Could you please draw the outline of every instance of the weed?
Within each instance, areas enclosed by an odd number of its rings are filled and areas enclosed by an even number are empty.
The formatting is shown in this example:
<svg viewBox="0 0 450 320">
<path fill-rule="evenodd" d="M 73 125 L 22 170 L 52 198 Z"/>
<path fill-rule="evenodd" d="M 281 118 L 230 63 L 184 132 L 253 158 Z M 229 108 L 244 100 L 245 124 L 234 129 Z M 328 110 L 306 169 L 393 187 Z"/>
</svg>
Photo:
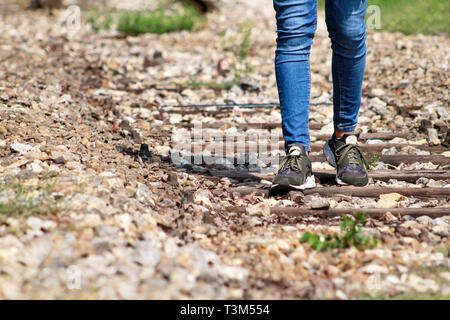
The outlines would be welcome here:
<svg viewBox="0 0 450 320">
<path fill-rule="evenodd" d="M 216 90 L 228 90 L 232 88 L 235 83 L 226 81 L 227 82 L 214 82 L 194 81 L 190 81 L 185 83 L 185 85 L 194 89 L 204 88 L 208 88 Z"/>
<path fill-rule="evenodd" d="M 94 31 L 98 31 L 104 29 L 108 30 L 117 24 L 117 30 L 126 34 L 137 35 L 147 33 L 163 34 L 165 33 L 186 30 L 191 31 L 197 23 L 205 19 L 193 6 L 185 5 L 181 10 L 172 10 L 166 5 L 162 5 L 155 10 L 135 11 L 130 11 L 126 10 L 101 12 L 98 10 L 93 10 L 88 16 L 88 21 L 91 25 Z"/>
<path fill-rule="evenodd" d="M 323 241 L 319 235 L 306 232 L 301 239 L 301 243 L 309 243 L 314 251 L 323 251 L 327 249 L 356 247 L 359 250 L 366 248 L 372 249 L 376 246 L 378 241 L 371 236 L 366 236 L 362 235 L 361 225 L 362 227 L 364 225 L 366 218 L 364 214 L 360 213 L 356 213 L 356 219 L 354 220 L 345 215 L 343 217 L 343 221 L 340 227 L 342 232 L 346 232 L 342 236 L 334 235 L 333 237 L 327 236 Z"/>
<path fill-rule="evenodd" d="M 253 68 L 245 61 L 248 56 L 248 54 L 251 42 L 252 28 L 251 24 L 244 23 L 240 25 L 239 30 L 239 34 L 240 40 L 237 44 L 232 47 L 232 51 L 237 60 L 233 65 L 234 76 L 234 83 L 239 84 L 243 78 L 253 72 Z"/>
<path fill-rule="evenodd" d="M 36 179 L 30 179 L 20 176 L 6 177 L 0 183 L 0 218 L 4 219 L 8 217 L 16 217 L 25 218 L 34 215 L 40 215 L 55 214 L 63 210 L 62 201 L 62 197 L 56 196 L 53 192 L 56 181 L 52 178 L 53 174 L 46 176 L 40 181 Z"/>
<path fill-rule="evenodd" d="M 101 30 L 110 30 L 114 22 L 113 13 L 110 11 L 102 11 L 101 13 L 99 9 L 92 9 L 87 16 L 88 23 L 90 24 L 92 28 L 95 32 L 99 32 Z"/>
<path fill-rule="evenodd" d="M 379 163 L 380 159 L 379 155 L 378 154 L 374 154 L 369 160 L 368 162 L 369 166 L 369 169 L 374 169 L 375 166 Z"/>
<path fill-rule="evenodd" d="M 176 10 L 169 13 L 163 9 L 159 9 L 145 12 L 137 11 L 127 11 L 120 15 L 118 22 L 118 30 L 123 33 L 136 35 L 144 33 L 151 33 L 162 34 L 170 32 L 185 30 L 192 30 L 195 24 L 200 18 L 199 13 L 193 7 L 185 7 L 183 12 Z"/>
</svg>

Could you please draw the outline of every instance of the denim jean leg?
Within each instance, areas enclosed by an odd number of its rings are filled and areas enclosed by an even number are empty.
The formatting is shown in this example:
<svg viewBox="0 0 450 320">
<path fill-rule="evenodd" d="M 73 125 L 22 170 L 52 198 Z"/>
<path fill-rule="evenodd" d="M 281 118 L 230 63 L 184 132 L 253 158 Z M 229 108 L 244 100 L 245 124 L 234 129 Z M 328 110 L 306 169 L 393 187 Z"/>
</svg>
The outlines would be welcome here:
<svg viewBox="0 0 450 320">
<path fill-rule="evenodd" d="M 326 0 L 326 19 L 329 35 L 331 39 L 333 54 L 332 61 L 333 95 L 334 115 L 333 120 L 335 130 L 345 131 L 343 132 L 353 131 L 357 125 L 357 117 L 361 104 L 362 86 L 365 68 L 366 54 L 366 31 L 365 20 L 367 0 Z"/>
<path fill-rule="evenodd" d="M 304 145 L 306 150 L 310 151 L 310 143 L 308 122 L 309 112 L 310 88 L 310 78 L 309 55 L 315 31 L 317 18 L 317 4 L 316 0 L 274 0 L 273 2 L 276 13 L 277 25 L 277 47 L 275 55 L 275 69 L 282 119 L 282 127 L 286 150 L 290 145 Z"/>
</svg>

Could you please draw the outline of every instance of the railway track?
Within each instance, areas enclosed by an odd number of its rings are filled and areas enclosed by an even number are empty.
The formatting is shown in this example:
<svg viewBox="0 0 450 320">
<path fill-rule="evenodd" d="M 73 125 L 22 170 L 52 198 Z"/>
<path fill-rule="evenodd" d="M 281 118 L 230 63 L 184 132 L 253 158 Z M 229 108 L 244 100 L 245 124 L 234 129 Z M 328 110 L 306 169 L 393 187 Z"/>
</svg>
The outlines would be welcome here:
<svg viewBox="0 0 450 320">
<path fill-rule="evenodd" d="M 375 171 L 369 171 L 369 177 L 376 181 L 380 181 L 387 182 L 392 179 L 399 181 L 403 181 L 411 183 L 416 183 L 419 178 L 424 178 L 436 180 L 450 180 L 450 170 L 422 170 L 418 171 L 394 170 L 377 170 Z M 208 172 L 213 176 L 230 178 L 240 182 L 245 181 L 259 181 L 263 180 L 270 181 L 274 178 L 274 174 L 265 174 L 248 172 L 237 170 L 216 170 L 212 169 Z M 314 170 L 313 173 L 318 180 L 323 184 L 333 182 L 335 175 L 335 171 L 329 170 Z"/>
<path fill-rule="evenodd" d="M 321 209 L 317 210 L 304 208 L 297 208 L 291 207 L 285 208 L 273 207 L 269 210 L 273 214 L 291 216 L 317 216 L 322 218 L 346 215 L 354 215 L 357 213 L 362 213 L 372 218 L 381 218 L 385 217 L 387 212 L 389 212 L 393 215 L 399 217 L 408 215 L 413 217 L 426 216 L 435 218 L 450 215 L 450 208 L 392 208 L 388 209 L 376 208 L 350 208 L 328 209 L 325 210 Z M 231 212 L 242 214 L 246 212 L 246 207 L 240 206 L 227 209 Z"/>
<path fill-rule="evenodd" d="M 421 199 L 433 199 L 437 198 L 448 199 L 450 198 L 450 188 L 434 188 L 430 187 L 422 188 L 404 188 L 382 187 L 373 187 L 367 186 L 363 187 L 345 186 L 332 186 L 328 187 L 322 186 L 324 187 L 318 187 L 311 189 L 307 189 L 302 191 L 304 195 L 318 194 L 322 196 L 332 196 L 343 195 L 359 197 L 378 197 L 384 194 L 397 193 L 405 196 L 406 197 L 413 197 Z M 238 193 L 242 196 L 252 194 L 267 197 L 270 195 L 270 190 L 254 187 L 238 187 L 234 188 L 230 188 L 229 193 Z"/>
<path fill-rule="evenodd" d="M 426 163 L 430 162 L 434 164 L 443 166 L 450 165 L 450 158 L 443 155 L 416 155 L 412 156 L 408 155 L 379 155 L 377 160 L 386 164 L 397 166 L 401 164 L 413 164 L 417 162 L 422 163 Z M 239 165 L 249 166 L 251 164 L 251 160 L 247 159 L 248 154 L 244 154 L 240 157 L 207 156 L 200 154 L 181 156 L 186 162 L 207 167 L 216 164 L 222 160 L 227 162 L 236 166 Z M 311 155 L 309 157 L 312 162 L 326 162 L 325 156 L 321 155 Z M 271 163 L 280 163 L 283 156 L 277 155 L 270 159 Z"/>
<path fill-rule="evenodd" d="M 193 115 L 193 117 L 183 117 L 182 121 L 172 126 L 176 129 L 194 130 L 183 137 L 192 139 L 183 148 L 181 155 L 186 163 L 190 163 L 202 167 L 203 176 L 218 179 L 229 178 L 241 187 L 236 186 L 228 188 L 229 195 L 235 198 L 245 198 L 250 195 L 266 197 L 273 196 L 284 198 L 287 194 L 271 194 L 268 187 L 275 174 L 269 173 L 253 172 L 241 169 L 255 163 L 250 161 L 249 153 L 268 155 L 270 151 L 284 151 L 284 143 L 282 139 L 280 122 L 250 122 L 236 123 L 235 116 L 251 116 L 266 115 L 279 106 L 273 104 L 257 106 L 253 105 L 237 106 L 190 106 L 186 109 L 181 106 L 170 107 L 159 111 L 187 115 Z M 311 209 L 304 205 L 295 207 L 271 207 L 271 213 L 279 215 L 296 216 L 313 215 L 323 217 L 337 216 L 359 212 L 373 218 L 383 218 L 387 212 L 399 217 L 407 215 L 415 217 L 423 215 L 437 217 L 450 215 L 450 199 L 450 187 L 420 187 L 416 185 L 409 187 L 382 187 L 371 184 L 365 187 L 335 186 L 335 170 L 314 170 L 315 180 L 320 184 L 316 188 L 302 191 L 304 195 L 312 195 L 324 197 L 352 197 L 378 199 L 382 194 L 397 193 L 411 200 L 412 198 L 424 201 L 439 200 L 440 205 L 432 204 L 422 208 L 403 207 L 391 208 L 365 208 L 353 207 L 345 208 Z M 387 183 L 394 181 L 415 184 L 421 178 L 450 182 L 450 157 L 442 154 L 450 149 L 446 144 L 432 145 L 425 143 L 408 143 L 397 138 L 411 139 L 416 136 L 411 131 L 360 133 L 360 146 L 369 161 L 375 155 L 377 161 L 393 166 L 431 163 L 439 168 L 435 170 L 369 170 L 369 176 L 374 182 L 381 181 Z M 324 163 L 327 159 L 321 154 L 314 154 L 322 152 L 324 142 L 331 136 L 320 131 L 326 125 L 313 119 L 309 123 L 312 138 L 310 158 L 312 162 Z M 398 151 L 419 150 L 430 154 L 381 154 L 382 150 L 394 148 Z M 219 120 L 195 124 L 201 118 L 195 116 L 212 116 Z M 238 213 L 246 213 L 246 206 L 237 206 L 226 209 Z M 270 158 L 273 163 L 280 163 L 282 155 L 275 155 Z M 220 170 L 216 167 L 226 161 L 228 170 Z M 222 131 L 229 128 L 236 128 L 239 132 L 229 133 Z M 176 141 L 171 141 L 171 148 L 177 146 Z M 228 167 L 241 165 L 239 170 Z M 272 146 L 270 139 L 278 139 Z M 195 129 L 207 129 L 200 132 Z M 260 186 L 254 186 L 256 182 Z"/>
</svg>

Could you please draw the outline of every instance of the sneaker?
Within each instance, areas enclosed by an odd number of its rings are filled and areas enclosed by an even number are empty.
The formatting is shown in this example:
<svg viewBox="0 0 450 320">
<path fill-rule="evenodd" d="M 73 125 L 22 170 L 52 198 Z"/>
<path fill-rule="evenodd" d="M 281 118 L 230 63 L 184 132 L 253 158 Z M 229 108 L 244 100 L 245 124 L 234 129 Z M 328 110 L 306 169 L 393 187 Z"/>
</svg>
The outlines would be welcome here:
<svg viewBox="0 0 450 320">
<path fill-rule="evenodd" d="M 316 187 L 315 179 L 312 173 L 311 161 L 307 156 L 304 146 L 300 145 L 293 145 L 289 150 L 287 155 L 282 159 L 279 170 L 272 183 L 271 190 L 281 190 L 296 189 L 301 190 Z"/>
<path fill-rule="evenodd" d="M 344 134 L 344 136 L 336 140 L 334 133 L 332 138 L 328 139 L 323 148 L 324 154 L 329 164 L 337 169 L 336 178 L 336 182 L 340 185 L 344 185 L 365 186 L 368 182 L 368 174 L 366 170 L 369 166 L 368 163 L 357 144 L 359 133 L 355 134 Z"/>
</svg>

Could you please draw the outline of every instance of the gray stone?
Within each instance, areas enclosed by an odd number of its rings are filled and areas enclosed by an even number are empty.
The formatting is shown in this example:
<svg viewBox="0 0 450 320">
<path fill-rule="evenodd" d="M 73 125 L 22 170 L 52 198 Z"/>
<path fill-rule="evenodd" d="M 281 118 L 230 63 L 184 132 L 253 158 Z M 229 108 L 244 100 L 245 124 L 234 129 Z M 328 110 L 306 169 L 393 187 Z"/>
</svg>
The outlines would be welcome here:
<svg viewBox="0 0 450 320">
<path fill-rule="evenodd" d="M 151 200 L 152 192 L 145 184 L 139 183 L 138 186 L 136 193 L 136 197 L 139 202 L 146 203 L 150 200 Z"/>
<path fill-rule="evenodd" d="M 316 198 L 312 200 L 310 205 L 312 209 L 327 209 L 331 206 L 330 205 L 329 201 L 323 198 Z"/>
<path fill-rule="evenodd" d="M 160 248 L 152 241 L 141 241 L 136 244 L 133 256 L 133 261 L 137 263 L 142 266 L 149 267 L 155 267 L 160 261 L 162 257 L 162 252 Z"/>
</svg>

